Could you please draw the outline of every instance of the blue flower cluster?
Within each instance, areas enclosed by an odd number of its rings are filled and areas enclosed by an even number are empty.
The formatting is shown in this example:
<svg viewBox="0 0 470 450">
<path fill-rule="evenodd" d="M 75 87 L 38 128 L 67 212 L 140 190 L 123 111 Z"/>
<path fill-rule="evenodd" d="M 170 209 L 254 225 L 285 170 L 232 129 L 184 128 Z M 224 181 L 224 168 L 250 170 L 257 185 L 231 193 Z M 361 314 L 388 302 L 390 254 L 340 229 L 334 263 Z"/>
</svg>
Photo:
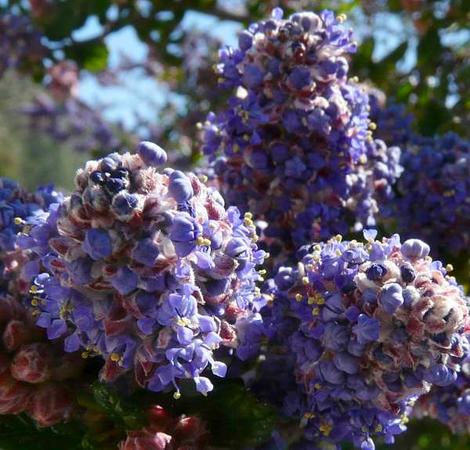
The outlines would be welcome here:
<svg viewBox="0 0 470 450">
<path fill-rule="evenodd" d="M 4 284 L 7 282 L 21 271 L 26 273 L 32 264 L 27 262 L 26 255 L 18 248 L 17 241 L 18 234 L 27 226 L 27 222 L 33 222 L 38 217 L 45 213 L 50 204 L 61 201 L 62 195 L 54 190 L 52 185 L 45 186 L 40 188 L 35 193 L 30 193 L 25 190 L 16 182 L 10 179 L 1 177 L 0 180 L 0 287 L 5 288 Z"/>
<path fill-rule="evenodd" d="M 410 239 L 401 244 L 398 234 L 380 241 L 375 240 L 376 232 L 365 230 L 366 243 L 343 240 L 338 236 L 326 242 L 303 247 L 299 251 L 300 262 L 294 267 L 281 267 L 267 290 L 274 298 L 265 314 L 267 332 L 274 349 L 272 353 L 284 354 L 288 365 L 290 357 L 297 388 L 290 386 L 284 400 L 284 412 L 293 418 L 297 418 L 305 428 L 305 438 L 318 442 L 325 441 L 338 445 L 343 440 L 352 441 L 356 447 L 366 450 L 374 449 L 373 436 L 381 436 L 390 444 L 395 434 L 402 432 L 413 402 L 434 385 L 446 386 L 455 382 L 460 371 L 459 358 L 463 357 L 466 341 L 464 330 L 468 323 L 468 308 L 463 292 L 439 261 L 433 261 L 429 256 L 429 246 L 420 240 Z"/>
<path fill-rule="evenodd" d="M 20 16 L 8 13 L 0 13 L 0 79 L 8 69 L 22 69 L 27 65 L 40 63 L 42 59 L 46 54 L 46 49 L 41 42 L 42 35 L 33 26 L 31 21 L 25 16 Z"/>
<path fill-rule="evenodd" d="M 428 417 L 438 420 L 449 427 L 454 433 L 461 434 L 470 434 L 470 344 L 466 350 L 466 355 L 461 362 L 462 369 L 454 383 L 444 387 L 434 386 L 429 393 L 419 398 L 413 409 L 413 416 L 417 418 Z"/>
<path fill-rule="evenodd" d="M 390 185 L 400 173 L 398 150 L 373 139 L 371 130 L 376 126 L 369 119 L 368 97 L 363 87 L 348 77 L 348 63 L 346 57 L 355 50 L 356 45 L 351 39 L 351 33 L 340 24 L 345 19 L 326 10 L 319 15 L 307 12 L 297 13 L 286 19 L 282 19 L 282 10 L 276 8 L 270 19 L 253 24 L 239 36 L 238 48 L 221 49 L 218 70 L 221 87 L 234 93 L 228 102 L 228 107 L 218 115 L 211 113 L 201 127 L 202 149 L 213 162 L 214 170 L 222 190 L 229 202 L 254 213 L 256 218 L 266 222 L 263 237 L 273 255 L 276 250 L 293 254 L 299 245 L 374 224 L 378 210 L 377 198 L 390 196 L 392 192 Z"/>
<path fill-rule="evenodd" d="M 440 254 L 459 254 L 470 246 L 470 142 L 461 138 L 453 133 L 448 133 L 442 136 L 430 137 L 414 136 L 407 145 L 402 157 L 402 162 L 405 170 L 398 183 L 398 189 L 400 196 L 396 202 L 397 227 L 401 233 L 407 236 L 413 235 L 421 237 L 429 242 L 434 250 Z"/>
<path fill-rule="evenodd" d="M 193 174 L 170 169 L 156 170 L 167 161 L 167 154 L 154 143 L 141 142 L 136 154 L 111 154 L 99 160 L 90 161 L 77 174 L 75 181 L 76 189 L 61 205 L 53 205 L 46 220 L 32 228 L 30 234 L 22 239 L 22 245 L 39 255 L 46 271 L 38 275 L 31 290 L 38 315 L 38 325 L 47 329 L 49 340 L 65 337 L 64 346 L 68 353 L 82 349 L 84 358 L 100 354 L 106 361 L 101 373 L 102 379 L 111 380 L 124 372 L 133 371 L 136 381 L 151 390 L 160 391 L 174 388 L 179 396 L 178 379 L 193 379 L 198 391 L 205 394 L 212 389 L 212 382 L 202 374 L 209 365 L 213 374 L 224 377 L 227 365 L 218 358 L 236 351 L 241 359 L 247 358 L 257 350 L 259 335 L 252 330 L 262 325 L 258 310 L 264 301 L 255 284 L 262 276 L 255 268 L 267 255 L 256 246 L 257 235 L 250 213 L 241 218 L 235 207 L 225 208 L 222 197 Z"/>
</svg>

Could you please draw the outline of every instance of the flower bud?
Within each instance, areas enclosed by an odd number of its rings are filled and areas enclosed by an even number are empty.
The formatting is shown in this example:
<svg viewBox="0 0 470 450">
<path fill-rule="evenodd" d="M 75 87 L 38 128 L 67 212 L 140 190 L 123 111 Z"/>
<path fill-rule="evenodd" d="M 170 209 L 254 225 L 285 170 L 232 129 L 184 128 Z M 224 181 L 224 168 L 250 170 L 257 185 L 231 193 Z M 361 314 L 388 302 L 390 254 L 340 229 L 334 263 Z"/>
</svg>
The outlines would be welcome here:
<svg viewBox="0 0 470 450">
<path fill-rule="evenodd" d="M 48 427 L 63 421 L 69 421 L 74 411 L 74 405 L 72 396 L 68 389 L 56 383 L 52 384 L 47 384 L 42 386 L 32 395 L 31 402 L 28 408 L 28 412 L 40 427 Z"/>
</svg>

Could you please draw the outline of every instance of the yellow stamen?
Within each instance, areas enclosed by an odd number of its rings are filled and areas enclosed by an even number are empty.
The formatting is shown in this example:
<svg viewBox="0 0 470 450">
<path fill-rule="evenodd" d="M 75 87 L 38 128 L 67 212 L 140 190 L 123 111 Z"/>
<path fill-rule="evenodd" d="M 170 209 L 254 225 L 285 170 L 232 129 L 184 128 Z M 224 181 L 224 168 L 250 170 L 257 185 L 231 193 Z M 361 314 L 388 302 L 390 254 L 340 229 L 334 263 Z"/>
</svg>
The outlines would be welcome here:
<svg viewBox="0 0 470 450">
<path fill-rule="evenodd" d="M 181 393 L 178 391 L 177 391 L 173 393 L 173 397 L 176 401 L 177 400 L 181 398 Z"/>
<path fill-rule="evenodd" d="M 116 362 L 120 361 L 121 357 L 119 354 L 115 353 L 111 353 L 110 357 L 111 361 Z"/>
<path fill-rule="evenodd" d="M 295 296 L 295 300 L 298 302 L 302 301 L 303 297 L 303 295 L 299 293 L 298 292 Z"/>
</svg>

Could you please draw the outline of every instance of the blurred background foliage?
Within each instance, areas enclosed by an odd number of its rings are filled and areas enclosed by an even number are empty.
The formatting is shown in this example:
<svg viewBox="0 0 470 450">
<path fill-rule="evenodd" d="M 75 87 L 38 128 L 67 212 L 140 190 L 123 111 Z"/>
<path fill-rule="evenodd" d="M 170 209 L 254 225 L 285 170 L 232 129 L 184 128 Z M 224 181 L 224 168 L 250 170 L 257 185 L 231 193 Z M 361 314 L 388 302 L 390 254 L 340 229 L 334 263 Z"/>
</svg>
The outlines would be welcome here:
<svg viewBox="0 0 470 450">
<path fill-rule="evenodd" d="M 216 110 L 225 100 L 213 89 L 217 81 L 212 70 L 220 44 L 236 42 L 236 30 L 268 14 L 273 7 L 281 5 L 286 11 L 331 9 L 338 13 L 345 13 L 361 46 L 352 60 L 352 73 L 383 90 L 390 101 L 403 103 L 415 117 L 415 129 L 426 136 L 453 130 L 468 138 L 470 125 L 470 29 L 470 0 L 336 0 L 329 1 L 299 0 L 92 0 L 0 0 L 0 11 L 32 17 L 35 25 L 44 35 L 43 42 L 49 51 L 41 64 L 25 68 L 24 73 L 10 72 L 0 79 L 0 175 L 16 178 L 31 188 L 51 181 L 66 189 L 71 189 L 74 172 L 91 154 L 76 151 L 76 146 L 66 139 L 59 140 L 46 128 L 34 127 L 21 111 L 32 101 L 47 90 L 48 69 L 61 60 L 74 60 L 79 69 L 81 90 L 77 101 L 98 112 L 100 120 L 108 122 L 122 148 L 131 147 L 140 138 L 152 139 L 170 151 L 170 158 L 181 166 L 196 165 L 200 159 L 197 142 L 197 123 L 203 119 L 209 110 Z M 410 431 L 399 438 L 394 448 L 405 450 L 469 450 L 470 442 L 466 437 L 453 437 L 447 429 L 433 422 L 411 423 Z M 98 145 L 93 150 L 93 157 L 110 150 Z M 104 102 L 93 101 L 103 92 L 107 93 Z M 128 33 L 132 35 L 134 44 L 127 46 Z M 117 45 L 112 45 L 113 37 L 120 37 Z M 3 423 L 4 431 L 8 432 L 9 423 Z"/>
</svg>

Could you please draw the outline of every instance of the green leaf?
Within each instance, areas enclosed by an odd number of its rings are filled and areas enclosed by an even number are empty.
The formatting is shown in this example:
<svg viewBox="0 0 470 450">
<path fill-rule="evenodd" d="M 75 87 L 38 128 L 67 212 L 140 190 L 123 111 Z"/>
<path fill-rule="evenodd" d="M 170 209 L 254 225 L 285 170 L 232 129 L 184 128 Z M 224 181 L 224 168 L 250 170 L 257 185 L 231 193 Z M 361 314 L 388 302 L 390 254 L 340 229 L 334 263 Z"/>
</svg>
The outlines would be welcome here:
<svg viewBox="0 0 470 450">
<path fill-rule="evenodd" d="M 100 41 L 91 41 L 89 42 L 77 43 L 72 47 L 66 48 L 65 51 L 66 56 L 76 61 L 79 65 L 79 66 L 92 72 L 98 72 L 107 68 L 109 52 L 105 44 Z"/>
</svg>

